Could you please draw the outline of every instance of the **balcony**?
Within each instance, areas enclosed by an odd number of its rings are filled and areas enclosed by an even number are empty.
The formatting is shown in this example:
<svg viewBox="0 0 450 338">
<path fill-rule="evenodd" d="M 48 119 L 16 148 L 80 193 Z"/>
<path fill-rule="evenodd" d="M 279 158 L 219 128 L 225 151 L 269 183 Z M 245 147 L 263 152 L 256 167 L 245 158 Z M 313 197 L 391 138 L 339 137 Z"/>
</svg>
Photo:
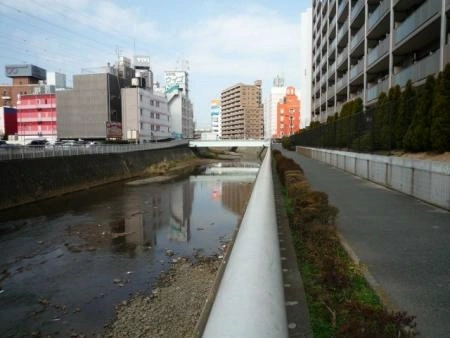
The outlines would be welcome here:
<svg viewBox="0 0 450 338">
<path fill-rule="evenodd" d="M 334 74 L 336 69 L 336 62 L 333 62 L 331 66 L 329 67 L 328 72 L 329 76 L 331 74 Z"/>
<path fill-rule="evenodd" d="M 18 109 L 49 109 L 53 108 L 54 109 L 56 108 L 56 104 L 54 103 L 42 104 L 42 103 L 40 104 L 18 104 L 17 110 Z"/>
<path fill-rule="evenodd" d="M 369 51 L 368 56 L 367 63 L 368 61 L 368 66 L 372 65 L 374 62 L 378 60 L 389 51 L 389 36 L 383 40 L 374 48 L 370 51 Z"/>
<path fill-rule="evenodd" d="M 338 68 L 344 60 L 347 60 L 348 56 L 348 49 L 347 47 L 338 55 L 336 64 L 337 64 Z"/>
<path fill-rule="evenodd" d="M 344 12 L 345 8 L 346 9 L 349 2 L 348 0 L 344 0 L 339 6 L 338 8 L 337 17 L 340 18 L 340 17 Z"/>
<path fill-rule="evenodd" d="M 380 93 L 383 92 L 387 93 L 389 89 L 388 87 L 389 83 L 389 78 L 386 78 L 386 79 L 367 89 L 367 102 L 377 99 Z"/>
<path fill-rule="evenodd" d="M 352 80 L 362 73 L 364 68 L 364 58 L 361 58 L 356 65 L 350 67 L 350 79 Z"/>
<path fill-rule="evenodd" d="M 351 21 L 352 21 L 357 17 L 360 12 L 364 7 L 364 2 L 363 0 L 359 0 L 353 8 L 352 7 L 351 14 Z"/>
<path fill-rule="evenodd" d="M 346 20 L 339 30 L 338 33 L 337 41 L 340 41 L 345 34 L 347 34 L 348 30 L 348 20 Z"/>
<path fill-rule="evenodd" d="M 413 33 L 417 29 L 429 19 L 431 18 L 440 11 L 442 3 L 441 0 L 429 0 L 425 2 L 412 14 L 395 30 L 394 37 L 394 43 L 398 44 Z"/>
<path fill-rule="evenodd" d="M 368 30 L 370 31 L 374 26 L 377 23 L 389 12 L 390 6 L 390 2 L 389 0 L 385 0 L 380 3 L 380 4 L 375 10 L 375 11 L 370 14 L 368 18 Z"/>
<path fill-rule="evenodd" d="M 408 80 L 411 80 L 413 83 L 424 79 L 428 76 L 438 72 L 439 68 L 440 54 L 438 49 L 437 51 L 425 58 L 415 63 L 408 67 L 401 70 L 401 71 L 394 75 L 394 83 L 402 88 Z"/>
<path fill-rule="evenodd" d="M 329 51 L 330 53 L 333 52 L 337 45 L 337 39 L 335 38 L 329 45 Z"/>
<path fill-rule="evenodd" d="M 334 84 L 328 87 L 328 97 L 331 98 L 329 97 L 334 97 L 335 95 L 335 90 L 336 84 Z"/>
<path fill-rule="evenodd" d="M 335 27 L 337 19 L 337 18 L 335 15 L 334 17 L 330 23 L 329 28 L 330 32 L 333 28 L 334 27 Z"/>
<path fill-rule="evenodd" d="M 342 89 L 343 87 L 347 86 L 348 78 L 348 73 L 347 73 L 337 81 L 336 86 L 336 90 L 338 91 Z"/>
<path fill-rule="evenodd" d="M 351 50 L 352 50 L 357 46 L 358 46 L 361 41 L 363 40 L 365 31 L 365 26 L 363 25 L 355 35 L 351 37 L 351 44 L 350 42 Z"/>
</svg>

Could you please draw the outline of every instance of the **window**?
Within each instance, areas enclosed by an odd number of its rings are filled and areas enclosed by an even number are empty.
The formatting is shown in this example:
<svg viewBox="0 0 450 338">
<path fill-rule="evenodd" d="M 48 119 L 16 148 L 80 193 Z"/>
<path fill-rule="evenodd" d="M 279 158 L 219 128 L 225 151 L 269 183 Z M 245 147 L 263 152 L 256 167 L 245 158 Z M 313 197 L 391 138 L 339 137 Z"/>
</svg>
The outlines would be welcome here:
<svg viewBox="0 0 450 338">
<path fill-rule="evenodd" d="M 140 102 L 142 102 L 143 98 L 143 96 L 141 95 L 139 95 L 140 98 Z"/>
<path fill-rule="evenodd" d="M 140 113 L 141 117 L 143 114 L 143 110 L 144 109 L 140 108 Z"/>
<path fill-rule="evenodd" d="M 45 104 L 49 103 L 48 102 L 46 98 L 45 100 Z"/>
<path fill-rule="evenodd" d="M 156 107 L 159 107 L 160 106 L 160 102 L 158 101 L 156 101 Z"/>
<path fill-rule="evenodd" d="M 155 113 L 151 112 L 150 117 L 153 118 L 154 118 L 154 114 Z"/>
<path fill-rule="evenodd" d="M 156 113 L 156 119 L 160 119 L 160 114 L 158 113 Z"/>
<path fill-rule="evenodd" d="M 154 100 L 150 100 L 150 105 L 153 106 L 154 106 Z"/>
</svg>

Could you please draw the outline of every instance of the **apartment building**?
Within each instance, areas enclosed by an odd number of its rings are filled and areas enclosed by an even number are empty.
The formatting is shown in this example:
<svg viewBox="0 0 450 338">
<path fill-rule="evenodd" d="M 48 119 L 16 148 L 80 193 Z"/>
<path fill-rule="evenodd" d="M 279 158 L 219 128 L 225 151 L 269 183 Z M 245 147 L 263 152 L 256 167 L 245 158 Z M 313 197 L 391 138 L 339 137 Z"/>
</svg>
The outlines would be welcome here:
<svg viewBox="0 0 450 338">
<path fill-rule="evenodd" d="M 41 137 L 54 142 L 57 138 L 57 126 L 56 103 L 56 97 L 53 86 L 51 91 L 47 86 L 48 90 L 46 92 L 40 93 L 37 89 L 35 94 L 29 94 L 20 96 L 17 102 L 17 133 L 20 141 L 29 141 L 36 138 Z"/>
<path fill-rule="evenodd" d="M 312 55 L 312 99 L 311 120 L 325 122 L 327 117 L 339 111 L 345 102 L 360 97 L 365 106 L 373 105 L 382 91 L 387 92 L 389 88 L 398 85 L 403 88 L 409 79 L 417 86 L 423 84 L 427 76 L 435 74 L 442 70 L 450 60 L 450 0 L 313 0 Z"/>
<path fill-rule="evenodd" d="M 264 124 L 263 105 L 261 99 L 261 88 L 262 82 L 258 80 L 252 85 L 247 85 L 240 83 L 228 88 L 221 92 L 222 112 L 222 139 L 248 139 L 252 138 L 259 139 L 264 137 Z"/>
</svg>

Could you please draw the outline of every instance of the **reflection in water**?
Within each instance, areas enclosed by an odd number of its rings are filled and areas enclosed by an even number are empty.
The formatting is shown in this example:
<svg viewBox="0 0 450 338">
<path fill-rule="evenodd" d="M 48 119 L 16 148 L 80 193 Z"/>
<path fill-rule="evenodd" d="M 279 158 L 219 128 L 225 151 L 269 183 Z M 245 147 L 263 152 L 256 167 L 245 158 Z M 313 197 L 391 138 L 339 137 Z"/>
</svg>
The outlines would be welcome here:
<svg viewBox="0 0 450 338">
<path fill-rule="evenodd" d="M 190 217 L 191 217 L 194 192 L 194 186 L 188 181 L 176 184 L 172 186 L 169 193 L 170 195 L 169 204 L 170 215 L 169 226 L 170 226 L 169 239 L 174 241 L 185 242 L 190 240 Z"/>
<path fill-rule="evenodd" d="M 235 173 L 230 175 L 198 175 L 179 182 L 163 184 L 154 184 L 132 187 L 119 183 L 73 194 L 0 213 L 0 287 L 2 291 L 0 299 L 0 336 L 30 336 L 33 331 L 46 335 L 66 337 L 71 335 L 73 331 L 82 332 L 87 336 L 95 336 L 114 315 L 114 306 L 137 292 L 144 292 L 155 282 L 162 271 L 168 268 L 170 258 L 166 256 L 166 249 L 170 249 L 180 256 L 189 256 L 200 250 L 206 255 L 215 254 L 223 242 L 230 239 L 244 211 L 256 175 L 248 173 Z"/>
<path fill-rule="evenodd" d="M 253 185 L 252 183 L 248 182 L 222 182 L 222 199 L 224 207 L 237 214 L 241 214 L 242 215 L 245 211 L 248 200 L 249 200 Z"/>
</svg>

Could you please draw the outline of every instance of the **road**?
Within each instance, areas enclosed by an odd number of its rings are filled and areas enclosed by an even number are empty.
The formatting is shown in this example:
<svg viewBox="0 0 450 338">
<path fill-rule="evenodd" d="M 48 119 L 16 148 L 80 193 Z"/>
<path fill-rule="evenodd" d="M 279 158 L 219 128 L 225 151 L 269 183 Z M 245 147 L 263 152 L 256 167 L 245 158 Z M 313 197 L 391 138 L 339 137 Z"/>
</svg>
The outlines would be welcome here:
<svg viewBox="0 0 450 338">
<path fill-rule="evenodd" d="M 301 165 L 312 188 L 327 193 L 332 204 L 339 208 L 340 213 L 337 221 L 338 231 L 356 256 L 367 268 L 372 278 L 372 282 L 383 296 L 385 302 L 394 308 L 416 316 L 417 328 L 421 337 L 450 337 L 450 214 L 446 211 L 427 204 L 406 195 L 390 190 L 294 152 L 283 151 L 284 155 L 293 159 Z"/>
</svg>

